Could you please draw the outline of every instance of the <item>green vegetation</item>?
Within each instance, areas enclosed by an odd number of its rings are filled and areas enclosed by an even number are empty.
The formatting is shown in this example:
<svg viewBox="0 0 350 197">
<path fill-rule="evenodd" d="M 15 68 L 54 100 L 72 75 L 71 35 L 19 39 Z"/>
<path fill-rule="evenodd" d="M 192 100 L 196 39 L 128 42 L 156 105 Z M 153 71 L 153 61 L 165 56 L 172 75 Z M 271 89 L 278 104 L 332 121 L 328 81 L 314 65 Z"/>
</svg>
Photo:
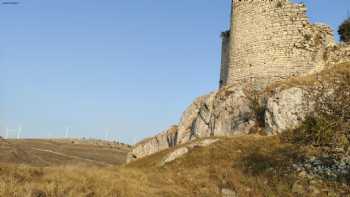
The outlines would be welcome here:
<svg viewBox="0 0 350 197">
<path fill-rule="evenodd" d="M 304 120 L 302 125 L 297 129 L 285 133 L 283 137 L 287 142 L 297 143 L 306 145 L 325 146 L 332 148 L 340 148 L 347 150 L 350 145 L 350 66 L 347 64 L 343 64 L 334 69 L 323 72 L 314 83 L 314 88 L 308 89 L 310 98 L 311 96 L 315 102 L 313 104 L 315 109 L 313 113 L 309 114 L 307 118 Z"/>
<path fill-rule="evenodd" d="M 256 125 L 252 132 L 255 133 L 260 133 L 256 130 L 259 128 L 261 128 L 265 127 L 265 115 L 266 107 L 264 102 L 267 102 L 263 100 L 262 97 L 261 93 L 257 90 L 248 88 L 246 88 L 244 92 L 247 97 L 247 98 L 249 101 L 249 107 L 254 114 L 255 122 L 256 120 Z"/>
<path fill-rule="evenodd" d="M 338 32 L 340 36 L 340 40 L 344 42 L 350 42 L 350 17 L 344 21 L 339 27 Z"/>
<path fill-rule="evenodd" d="M 280 2 L 277 2 L 276 7 L 278 8 L 282 8 L 283 6 L 282 2 L 278 1 Z"/>
</svg>

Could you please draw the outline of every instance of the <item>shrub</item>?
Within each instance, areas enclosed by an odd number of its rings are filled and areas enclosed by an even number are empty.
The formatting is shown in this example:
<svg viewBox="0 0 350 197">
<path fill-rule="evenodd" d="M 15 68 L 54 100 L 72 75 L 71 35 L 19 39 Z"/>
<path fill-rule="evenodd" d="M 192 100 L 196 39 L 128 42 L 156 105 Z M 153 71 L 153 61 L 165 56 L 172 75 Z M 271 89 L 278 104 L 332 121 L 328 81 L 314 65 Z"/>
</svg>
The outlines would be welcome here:
<svg viewBox="0 0 350 197">
<path fill-rule="evenodd" d="M 304 38 L 306 41 L 310 41 L 312 39 L 312 35 L 308 34 L 306 34 L 305 33 Z"/>
<path fill-rule="evenodd" d="M 344 42 L 350 42 L 350 17 L 344 21 L 339 27 L 338 32 L 340 36 L 340 40 Z"/>
<path fill-rule="evenodd" d="M 345 69 L 341 69 L 336 72 L 330 72 L 318 79 L 314 87 L 309 90 L 310 97 L 314 102 L 314 112 L 308 115 L 299 128 L 286 132 L 281 136 L 282 140 L 294 143 L 307 145 L 326 146 L 333 148 L 337 147 L 347 149 L 350 144 L 350 67 L 346 67 Z"/>
<path fill-rule="evenodd" d="M 281 8 L 283 6 L 282 2 L 278 2 L 276 5 L 277 8 Z"/>
<path fill-rule="evenodd" d="M 330 121 L 322 117 L 314 116 L 307 116 L 300 127 L 297 129 L 288 131 L 282 134 L 282 137 L 284 141 L 286 141 L 297 144 L 302 144 L 306 145 L 311 144 L 317 146 L 332 146 L 333 144 L 337 144 L 338 146 L 338 143 L 335 137 L 336 132 L 334 132 L 335 126 L 337 125 L 333 124 L 328 124 L 331 122 Z"/>
<path fill-rule="evenodd" d="M 220 33 L 222 34 L 220 35 L 222 38 L 227 37 L 231 36 L 230 35 L 230 30 L 228 30 Z"/>
<path fill-rule="evenodd" d="M 249 107 L 254 113 L 254 117 L 256 122 L 256 126 L 261 128 L 265 127 L 265 115 L 266 107 L 264 104 L 265 101 L 262 99 L 264 99 L 257 90 L 256 90 L 252 88 L 246 88 L 245 91 L 245 96 L 246 94 L 248 101 L 249 99 Z"/>
</svg>

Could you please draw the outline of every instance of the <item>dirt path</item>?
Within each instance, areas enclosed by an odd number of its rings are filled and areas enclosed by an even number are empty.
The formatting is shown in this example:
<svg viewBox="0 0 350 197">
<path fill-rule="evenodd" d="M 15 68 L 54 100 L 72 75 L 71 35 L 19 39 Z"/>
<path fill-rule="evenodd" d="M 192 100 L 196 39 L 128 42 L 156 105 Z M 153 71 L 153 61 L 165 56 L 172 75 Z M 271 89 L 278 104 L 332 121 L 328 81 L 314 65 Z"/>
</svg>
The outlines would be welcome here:
<svg viewBox="0 0 350 197">
<path fill-rule="evenodd" d="M 31 148 L 34 150 L 38 151 L 45 152 L 61 156 L 73 159 L 81 160 L 89 162 L 95 163 L 106 166 L 112 166 L 114 165 L 104 162 L 91 159 L 84 158 L 72 155 L 68 155 L 63 153 L 58 152 L 47 149 Z"/>
</svg>

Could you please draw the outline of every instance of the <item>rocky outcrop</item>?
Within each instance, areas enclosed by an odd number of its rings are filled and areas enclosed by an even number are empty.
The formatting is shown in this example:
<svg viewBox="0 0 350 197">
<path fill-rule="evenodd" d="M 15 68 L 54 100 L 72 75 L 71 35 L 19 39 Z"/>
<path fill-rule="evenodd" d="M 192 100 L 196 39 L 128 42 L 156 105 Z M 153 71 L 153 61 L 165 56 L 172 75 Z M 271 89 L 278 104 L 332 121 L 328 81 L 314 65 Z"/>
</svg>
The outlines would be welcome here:
<svg viewBox="0 0 350 197">
<path fill-rule="evenodd" d="M 202 140 L 198 142 L 191 143 L 188 145 L 186 146 L 188 147 L 192 149 L 192 148 L 201 147 L 206 147 L 219 141 L 219 139 L 205 139 L 203 140 Z"/>
<path fill-rule="evenodd" d="M 221 191 L 222 197 L 235 197 L 239 196 L 236 194 L 238 193 L 233 190 L 228 188 L 222 188 Z"/>
<path fill-rule="evenodd" d="M 128 162 L 132 161 L 132 160 L 144 157 L 179 144 L 183 144 L 195 139 L 213 136 L 231 136 L 239 134 L 247 134 L 255 124 L 254 112 L 250 107 L 250 102 L 248 98 L 241 87 L 225 87 L 220 90 L 198 98 L 189 106 L 183 114 L 181 119 L 177 127 L 174 127 L 154 137 L 142 141 L 134 146 L 133 150 L 129 153 Z"/>
<path fill-rule="evenodd" d="M 303 88 L 293 87 L 279 92 L 268 98 L 266 106 L 265 118 L 266 130 L 270 133 L 279 133 L 285 130 L 289 129 L 293 129 L 299 126 L 301 122 L 305 119 L 305 116 L 309 113 L 311 109 L 310 104 L 308 101 L 306 92 Z"/>
<path fill-rule="evenodd" d="M 252 105 L 251 95 L 247 96 L 246 91 L 239 87 L 225 87 L 220 90 L 198 98 L 190 105 L 184 113 L 177 127 L 175 126 L 168 130 L 152 138 L 147 139 L 135 145 L 128 158 L 128 161 L 144 157 L 179 144 L 184 144 L 192 141 L 198 139 L 215 136 L 232 136 L 240 134 L 247 134 L 258 125 L 257 121 L 257 113 Z M 286 130 L 298 127 L 305 118 L 307 114 L 312 111 L 312 106 L 306 90 L 300 87 L 293 87 L 281 90 L 276 89 L 274 93 L 266 97 L 260 105 L 266 111 L 263 113 L 265 126 L 264 131 L 271 135 L 280 133 Z"/>
<path fill-rule="evenodd" d="M 186 147 L 182 147 L 180 148 L 179 148 L 174 151 L 165 157 L 161 163 L 161 167 L 162 166 L 175 160 L 178 158 L 183 156 L 189 152 L 189 149 Z"/>
<path fill-rule="evenodd" d="M 141 158 L 145 156 L 150 155 L 169 148 L 175 147 L 177 143 L 177 138 L 178 132 L 177 134 L 178 127 L 176 126 L 172 126 L 172 127 L 161 133 L 153 137 L 144 140 L 134 145 L 133 149 L 128 154 L 127 159 L 127 163 L 128 163 L 136 159 Z"/>
<path fill-rule="evenodd" d="M 188 108 L 183 115 L 179 124 L 178 135 L 178 143 L 185 143 L 194 139 L 215 136 L 230 136 L 238 134 L 247 133 L 255 124 L 254 117 L 254 113 L 250 108 L 249 101 L 242 88 L 236 87 L 226 87 L 217 92 L 212 93 L 204 97 L 201 97 Z"/>
<path fill-rule="evenodd" d="M 305 157 L 305 158 L 292 166 L 298 172 L 299 176 L 308 176 L 309 178 L 320 177 L 333 181 L 337 180 L 345 183 L 350 171 L 350 156 L 348 152 L 340 148 L 338 148 L 332 151 L 328 150 L 322 150 L 322 153 L 320 155 L 312 156 Z"/>
<path fill-rule="evenodd" d="M 163 158 L 163 159 L 160 164 L 162 166 L 175 160 L 187 154 L 191 149 L 201 147 L 206 147 L 219 141 L 219 139 L 206 139 L 196 142 L 189 143 L 188 145 L 176 149 L 172 152 Z"/>
<path fill-rule="evenodd" d="M 327 98 L 332 100 L 337 101 L 335 98 L 328 98 L 331 95 L 337 95 L 333 87 L 337 82 L 336 73 L 326 69 L 324 72 L 275 84 L 265 90 L 258 92 L 254 90 L 249 91 L 245 90 L 240 86 L 232 87 L 222 87 L 220 90 L 198 98 L 191 104 L 183 114 L 178 125 L 154 137 L 143 141 L 135 145 L 132 152 L 129 155 L 129 161 L 147 156 L 165 149 L 181 144 L 188 143 L 196 139 L 200 139 L 215 136 L 232 136 L 240 134 L 247 134 L 253 132 L 261 133 L 262 132 L 272 135 L 280 133 L 284 131 L 297 128 L 305 119 L 307 115 L 314 115 L 319 103 Z M 343 72 L 347 65 L 341 65 L 341 67 L 333 67 L 338 72 Z"/>
<path fill-rule="evenodd" d="M 208 100 L 213 98 L 214 97 L 212 96 L 216 94 L 215 92 L 208 95 L 202 96 L 197 98 L 185 111 L 182 116 L 178 127 L 178 131 L 180 131 L 179 140 L 181 144 L 181 142 L 183 143 L 187 141 L 184 139 L 191 139 L 193 135 L 194 131 L 195 123 L 203 108 L 203 107 Z M 197 126 L 197 130 L 199 129 Z"/>
</svg>

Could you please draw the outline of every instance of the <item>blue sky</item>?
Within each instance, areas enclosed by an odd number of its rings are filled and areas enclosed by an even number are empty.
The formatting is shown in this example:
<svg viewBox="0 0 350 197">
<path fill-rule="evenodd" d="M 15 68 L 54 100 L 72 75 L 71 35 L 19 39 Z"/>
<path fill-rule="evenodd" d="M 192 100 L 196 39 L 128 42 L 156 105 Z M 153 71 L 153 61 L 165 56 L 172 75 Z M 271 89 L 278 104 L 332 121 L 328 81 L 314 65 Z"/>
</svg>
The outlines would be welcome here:
<svg viewBox="0 0 350 197">
<path fill-rule="evenodd" d="M 219 78 L 220 52 L 220 32 L 228 28 L 230 8 L 230 0 L 141 0 L 135 1 L 113 0 L 19 0 L 20 5 L 0 5 L 0 135 L 4 135 L 6 126 L 14 131 L 20 124 L 23 128 L 22 137 L 64 137 L 65 127 L 71 127 L 70 136 L 75 137 L 83 137 L 104 138 L 106 130 L 110 130 L 110 139 L 115 138 L 130 143 L 159 132 L 171 125 L 177 123 L 182 113 L 195 97 L 205 94 L 216 89 Z M 350 5 L 350 0 L 307 0 L 311 21 L 329 23 L 334 29 L 346 18 Z M 15 136 L 15 132 L 11 130 L 10 135 Z"/>
</svg>

